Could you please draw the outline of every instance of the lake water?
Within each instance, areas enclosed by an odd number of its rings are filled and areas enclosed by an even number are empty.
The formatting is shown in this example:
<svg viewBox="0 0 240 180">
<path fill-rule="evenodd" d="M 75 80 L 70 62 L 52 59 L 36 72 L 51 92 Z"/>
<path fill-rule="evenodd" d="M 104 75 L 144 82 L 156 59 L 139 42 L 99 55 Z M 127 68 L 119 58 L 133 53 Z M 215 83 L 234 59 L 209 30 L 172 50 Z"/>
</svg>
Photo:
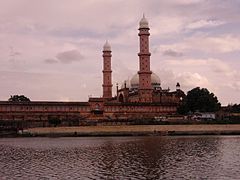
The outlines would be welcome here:
<svg viewBox="0 0 240 180">
<path fill-rule="evenodd" d="M 41 180 L 50 179 L 218 179 L 240 179 L 240 136 L 165 136 L 161 137 L 154 136 L 152 137 L 84 137 L 62 138 L 4 138 L 0 139 L 0 179 L 43 179 Z"/>
</svg>

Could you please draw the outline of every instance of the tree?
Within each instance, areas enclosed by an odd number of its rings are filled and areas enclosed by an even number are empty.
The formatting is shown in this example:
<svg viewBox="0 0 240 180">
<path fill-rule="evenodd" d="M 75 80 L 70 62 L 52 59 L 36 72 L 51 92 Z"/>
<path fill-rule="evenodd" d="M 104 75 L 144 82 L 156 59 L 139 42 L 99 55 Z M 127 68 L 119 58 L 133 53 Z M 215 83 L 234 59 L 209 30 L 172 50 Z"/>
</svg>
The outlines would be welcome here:
<svg viewBox="0 0 240 180">
<path fill-rule="evenodd" d="M 234 113 L 240 113 L 240 104 L 234 104 L 232 105 L 228 105 L 226 110 L 229 112 Z"/>
<path fill-rule="evenodd" d="M 195 111 L 204 112 L 215 112 L 219 110 L 221 106 L 217 98 L 214 94 L 209 92 L 208 89 L 204 88 L 196 87 L 187 93 L 187 96 L 183 99 L 182 103 L 178 109 L 178 112 L 181 114 L 186 114 L 190 112 L 197 112 Z"/>
<path fill-rule="evenodd" d="M 11 95 L 9 99 L 8 100 L 8 101 L 13 102 L 30 102 L 30 99 L 26 97 L 23 95 L 12 95 L 14 96 Z"/>
</svg>

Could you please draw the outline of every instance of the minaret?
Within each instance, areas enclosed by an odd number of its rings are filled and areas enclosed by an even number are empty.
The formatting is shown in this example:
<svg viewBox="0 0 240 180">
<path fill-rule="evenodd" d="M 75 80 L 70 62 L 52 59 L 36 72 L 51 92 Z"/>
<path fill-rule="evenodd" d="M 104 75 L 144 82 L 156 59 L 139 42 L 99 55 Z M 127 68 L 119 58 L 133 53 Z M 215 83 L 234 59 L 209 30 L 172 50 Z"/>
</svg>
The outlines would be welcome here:
<svg viewBox="0 0 240 180">
<path fill-rule="evenodd" d="M 139 101 L 142 102 L 152 102 L 152 94 L 151 77 L 152 71 L 151 73 L 150 66 L 150 57 L 151 53 L 149 51 L 149 38 L 150 34 L 149 31 L 149 27 L 148 22 L 144 15 L 139 24 L 139 35 L 138 33 L 140 40 L 140 52 L 138 53 L 139 59 L 139 72 L 138 70 L 139 78 Z"/>
<path fill-rule="evenodd" d="M 103 47 L 103 78 L 103 98 L 107 99 L 112 98 L 112 78 L 111 61 L 111 47 L 107 40 Z"/>
</svg>

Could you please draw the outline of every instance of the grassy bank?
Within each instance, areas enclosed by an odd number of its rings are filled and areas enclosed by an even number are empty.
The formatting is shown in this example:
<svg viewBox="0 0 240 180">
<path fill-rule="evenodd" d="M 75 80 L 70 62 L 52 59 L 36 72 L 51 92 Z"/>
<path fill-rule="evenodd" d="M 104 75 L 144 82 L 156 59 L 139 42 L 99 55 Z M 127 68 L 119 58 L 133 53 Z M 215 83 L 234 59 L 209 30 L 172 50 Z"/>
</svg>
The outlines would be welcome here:
<svg viewBox="0 0 240 180">
<path fill-rule="evenodd" d="M 29 129 L 24 132 L 25 135 L 34 136 L 121 136 L 144 135 L 210 135 L 215 134 L 219 135 L 224 134 L 236 134 L 240 135 L 240 125 L 233 125 L 227 124 L 229 125 L 132 125 L 110 126 L 91 126 L 69 127 L 57 127 L 35 128 Z"/>
</svg>

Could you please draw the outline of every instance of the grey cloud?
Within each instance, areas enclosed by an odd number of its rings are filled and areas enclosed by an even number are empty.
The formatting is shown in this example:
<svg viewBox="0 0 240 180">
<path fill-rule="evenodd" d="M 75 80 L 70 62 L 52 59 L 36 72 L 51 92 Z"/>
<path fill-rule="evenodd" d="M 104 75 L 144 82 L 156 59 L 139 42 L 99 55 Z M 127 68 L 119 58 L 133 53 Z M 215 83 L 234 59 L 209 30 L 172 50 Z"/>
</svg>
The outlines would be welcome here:
<svg viewBox="0 0 240 180">
<path fill-rule="evenodd" d="M 55 59 L 47 58 L 49 59 L 45 59 L 44 62 L 48 64 L 54 64 L 59 62 Z"/>
<path fill-rule="evenodd" d="M 21 53 L 19 52 L 11 52 L 10 55 L 11 56 L 13 57 L 21 55 Z"/>
<path fill-rule="evenodd" d="M 69 64 L 71 63 L 80 61 L 84 59 L 84 57 L 78 50 L 74 49 L 75 50 L 66 51 L 57 53 L 56 58 L 48 58 L 43 61 L 47 64 L 51 64 L 60 63 Z"/>
<path fill-rule="evenodd" d="M 182 52 L 178 52 L 171 49 L 170 49 L 163 51 L 163 53 L 162 54 L 166 56 L 176 57 L 180 57 L 184 55 L 183 54 Z"/>
<path fill-rule="evenodd" d="M 69 63 L 76 62 L 80 61 L 84 59 L 84 56 L 77 50 L 72 50 L 63 52 L 57 54 L 56 57 L 60 62 L 65 63 Z"/>
</svg>

